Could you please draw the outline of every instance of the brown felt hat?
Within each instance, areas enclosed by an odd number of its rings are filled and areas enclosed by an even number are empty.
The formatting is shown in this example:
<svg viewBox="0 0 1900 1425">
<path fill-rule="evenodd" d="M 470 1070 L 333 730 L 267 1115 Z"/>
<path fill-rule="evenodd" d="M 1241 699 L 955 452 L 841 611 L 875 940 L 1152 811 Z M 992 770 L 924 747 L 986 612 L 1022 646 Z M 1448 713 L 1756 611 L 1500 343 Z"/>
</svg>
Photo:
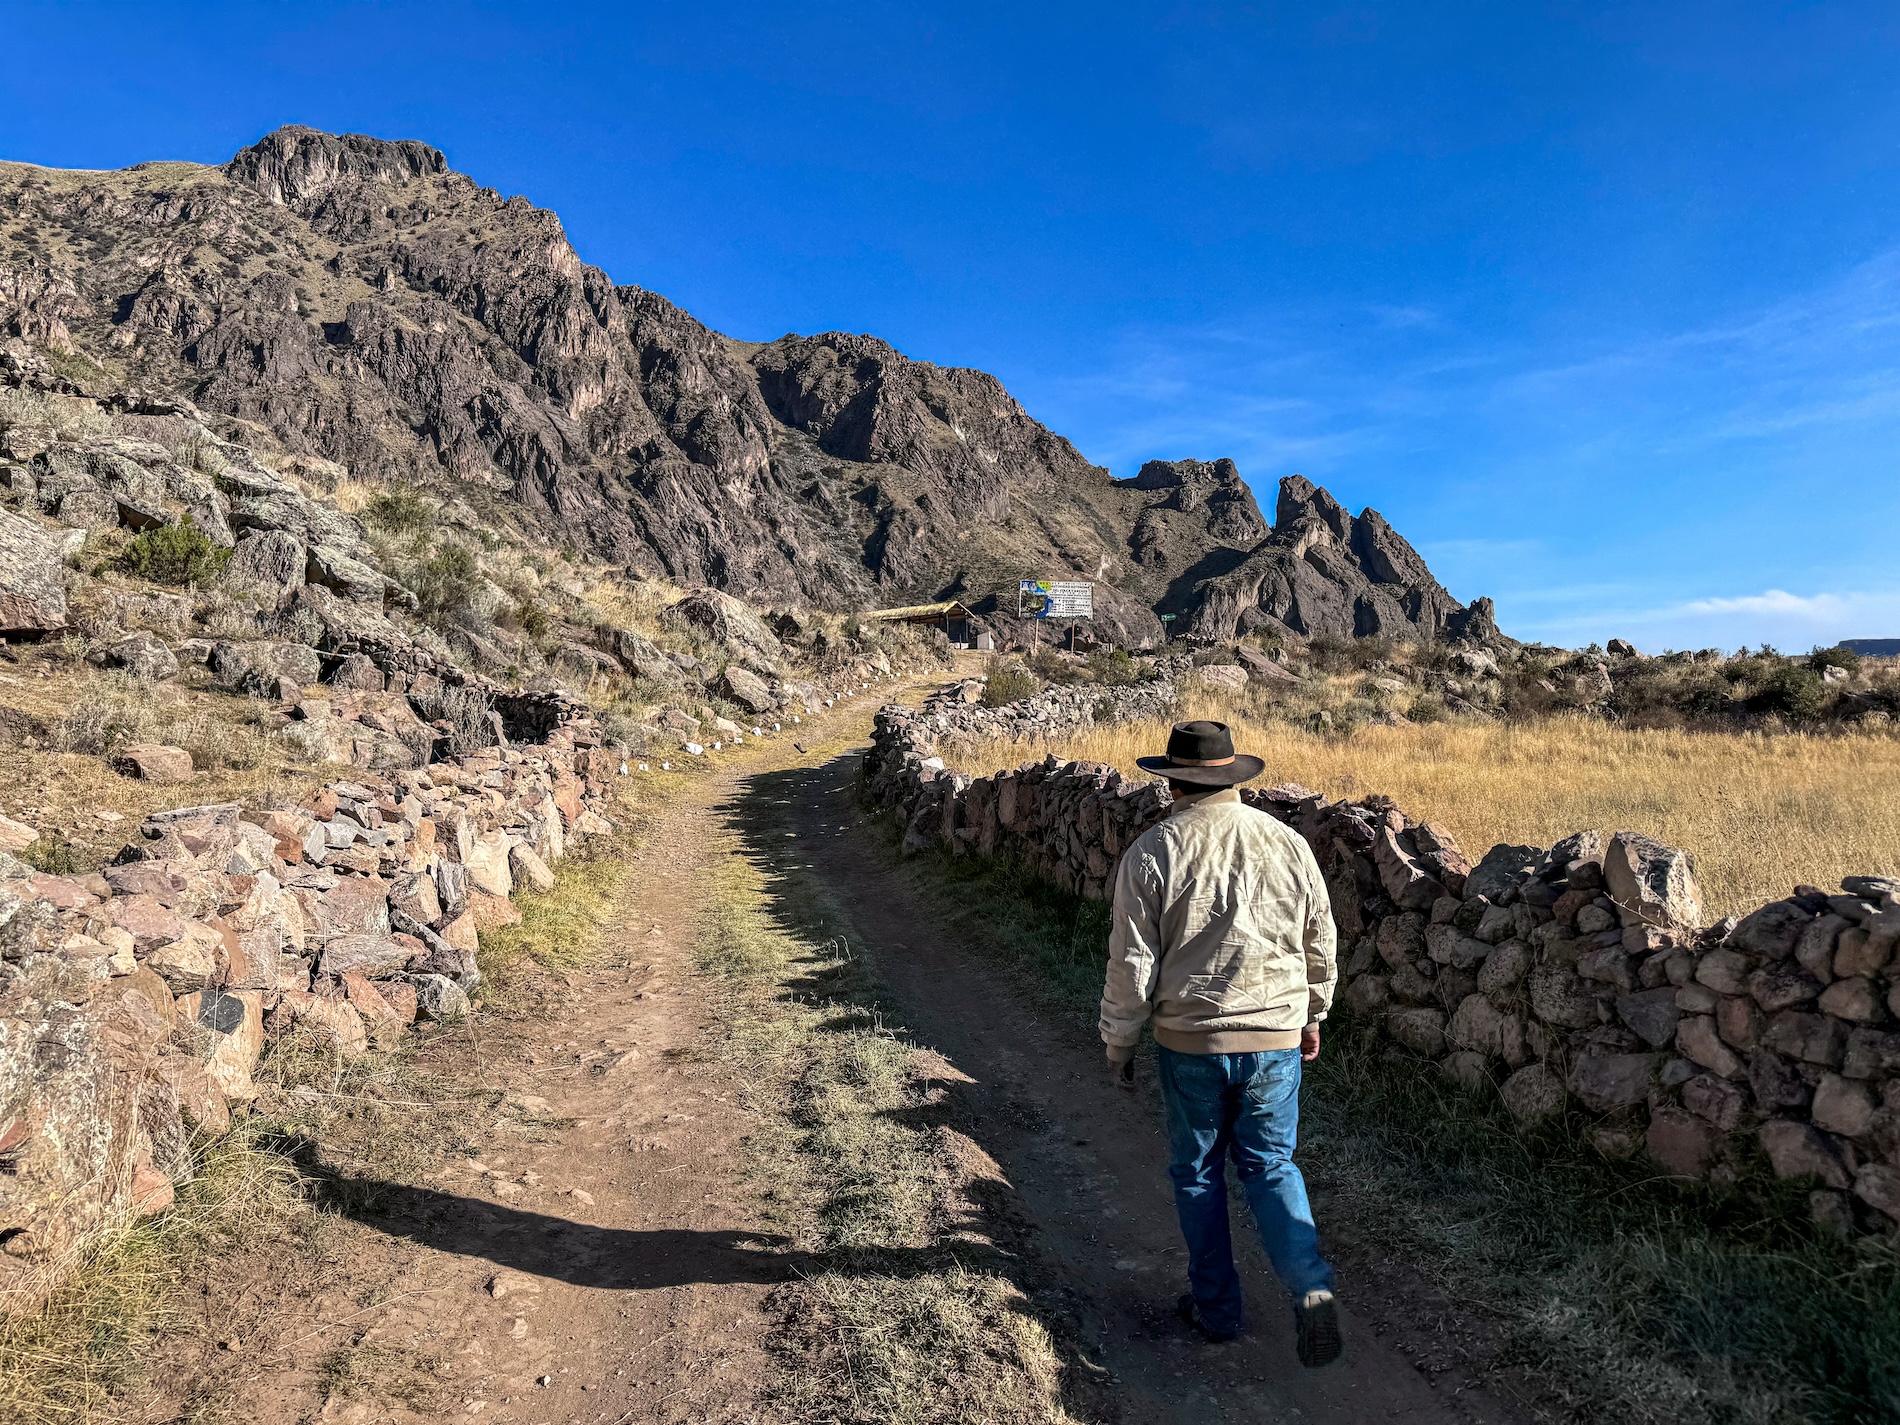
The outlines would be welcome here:
<svg viewBox="0 0 1900 1425">
<path fill-rule="evenodd" d="M 1215 787 L 1233 786 L 1258 776 L 1264 769 L 1264 760 L 1253 755 L 1235 755 L 1230 727 L 1226 723 L 1205 720 L 1176 723 L 1170 734 L 1166 755 L 1137 758 L 1137 763 L 1142 769 L 1179 783 Z"/>
</svg>

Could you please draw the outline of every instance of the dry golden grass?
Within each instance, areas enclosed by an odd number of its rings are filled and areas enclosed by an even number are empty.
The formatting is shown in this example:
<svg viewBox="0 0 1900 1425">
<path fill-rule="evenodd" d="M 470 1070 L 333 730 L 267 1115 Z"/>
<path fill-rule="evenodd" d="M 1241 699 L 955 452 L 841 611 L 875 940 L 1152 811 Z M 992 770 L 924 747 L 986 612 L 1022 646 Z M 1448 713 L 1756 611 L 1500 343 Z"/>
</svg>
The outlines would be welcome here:
<svg viewBox="0 0 1900 1425">
<path fill-rule="evenodd" d="M 1240 718 L 1225 708 L 1193 706 L 1181 716 L 1222 716 L 1234 721 L 1238 747 L 1266 758 L 1264 782 L 1297 781 L 1335 798 L 1384 793 L 1413 816 L 1447 825 L 1474 861 L 1497 842 L 1547 845 L 1582 828 L 1640 831 L 1695 854 L 1710 916 L 1746 911 L 1803 883 L 1832 888 L 1846 874 L 1900 874 L 1900 738 L 1877 734 L 1838 736 L 1767 735 L 1621 729 L 1590 719 L 1557 718 L 1528 724 L 1452 723 L 1365 728 L 1344 737 L 1326 737 L 1283 724 Z M 971 770 L 991 771 L 1048 753 L 1107 762 L 1140 776 L 1133 760 L 1165 746 L 1166 724 L 1121 724 L 1050 744 L 993 744 L 957 761 Z"/>
</svg>

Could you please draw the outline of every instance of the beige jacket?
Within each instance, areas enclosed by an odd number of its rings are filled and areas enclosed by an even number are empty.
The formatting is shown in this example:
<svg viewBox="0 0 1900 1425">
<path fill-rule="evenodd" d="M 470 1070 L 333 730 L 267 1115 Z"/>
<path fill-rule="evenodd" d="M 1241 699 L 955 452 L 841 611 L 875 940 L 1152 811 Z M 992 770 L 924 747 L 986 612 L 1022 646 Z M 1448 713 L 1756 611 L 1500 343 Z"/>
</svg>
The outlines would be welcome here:
<svg viewBox="0 0 1900 1425">
<path fill-rule="evenodd" d="M 1209 794 L 1182 807 L 1138 838 L 1122 858 L 1116 881 L 1106 983 L 1101 1006 L 1100 1031 L 1113 1059 L 1132 1058 L 1143 1024 L 1153 1017 L 1156 1041 L 1182 1053 L 1243 1053 L 1295 1047 L 1302 1027 L 1326 1017 L 1336 982 L 1336 935 L 1324 879 L 1305 840 L 1271 816 L 1243 805 L 1236 790 Z"/>
</svg>

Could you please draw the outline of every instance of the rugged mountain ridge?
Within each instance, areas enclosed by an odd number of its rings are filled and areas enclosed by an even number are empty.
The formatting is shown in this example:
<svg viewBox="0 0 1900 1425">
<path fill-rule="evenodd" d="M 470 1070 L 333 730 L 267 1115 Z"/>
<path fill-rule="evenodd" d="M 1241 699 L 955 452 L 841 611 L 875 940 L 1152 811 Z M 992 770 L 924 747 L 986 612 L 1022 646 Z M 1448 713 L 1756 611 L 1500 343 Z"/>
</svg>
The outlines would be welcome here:
<svg viewBox="0 0 1900 1425">
<path fill-rule="evenodd" d="M 358 480 L 445 486 L 489 518 L 683 584 L 708 584 L 760 601 L 843 609 L 953 595 L 989 608 L 1025 574 L 1096 579 L 1104 630 L 1118 642 L 1151 643 L 1162 631 L 1154 611 L 1175 612 L 1195 635 L 1220 637 L 1275 621 L 1298 633 L 1446 633 L 1462 612 L 1415 555 L 1369 511 L 1363 554 L 1349 533 L 1319 540 L 1269 527 L 1231 461 L 1154 463 L 1121 482 L 1029 416 L 993 376 L 911 360 L 876 338 L 835 332 L 752 345 L 721 336 L 663 298 L 580 262 L 553 213 L 477 185 L 426 143 L 331 135 L 295 125 L 272 133 L 219 168 L 161 162 L 103 174 L 0 165 L 0 325 L 60 354 L 83 386 L 158 390 L 231 420 L 235 434 L 344 464 Z"/>
</svg>

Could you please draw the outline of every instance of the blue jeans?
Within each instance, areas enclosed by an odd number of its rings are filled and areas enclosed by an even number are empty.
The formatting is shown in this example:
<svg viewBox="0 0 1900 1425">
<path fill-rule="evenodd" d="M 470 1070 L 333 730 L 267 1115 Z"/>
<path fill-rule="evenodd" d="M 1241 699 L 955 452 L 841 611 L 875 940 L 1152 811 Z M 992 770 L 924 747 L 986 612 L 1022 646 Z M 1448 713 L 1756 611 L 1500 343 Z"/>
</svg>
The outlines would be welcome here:
<svg viewBox="0 0 1900 1425">
<path fill-rule="evenodd" d="M 1302 1175 L 1292 1160 L 1297 1134 L 1301 1063 L 1298 1049 L 1240 1054 L 1185 1054 L 1158 1047 L 1158 1075 L 1166 1110 L 1172 1160 L 1169 1171 L 1189 1256 L 1189 1284 L 1205 1325 L 1217 1333 L 1237 1331 L 1243 1322 L 1242 1293 L 1230 1240 L 1225 1164 L 1230 1155 L 1274 1270 L 1296 1303 L 1310 1291 L 1333 1288 L 1333 1270 L 1319 1254 L 1317 1235 Z"/>
</svg>

